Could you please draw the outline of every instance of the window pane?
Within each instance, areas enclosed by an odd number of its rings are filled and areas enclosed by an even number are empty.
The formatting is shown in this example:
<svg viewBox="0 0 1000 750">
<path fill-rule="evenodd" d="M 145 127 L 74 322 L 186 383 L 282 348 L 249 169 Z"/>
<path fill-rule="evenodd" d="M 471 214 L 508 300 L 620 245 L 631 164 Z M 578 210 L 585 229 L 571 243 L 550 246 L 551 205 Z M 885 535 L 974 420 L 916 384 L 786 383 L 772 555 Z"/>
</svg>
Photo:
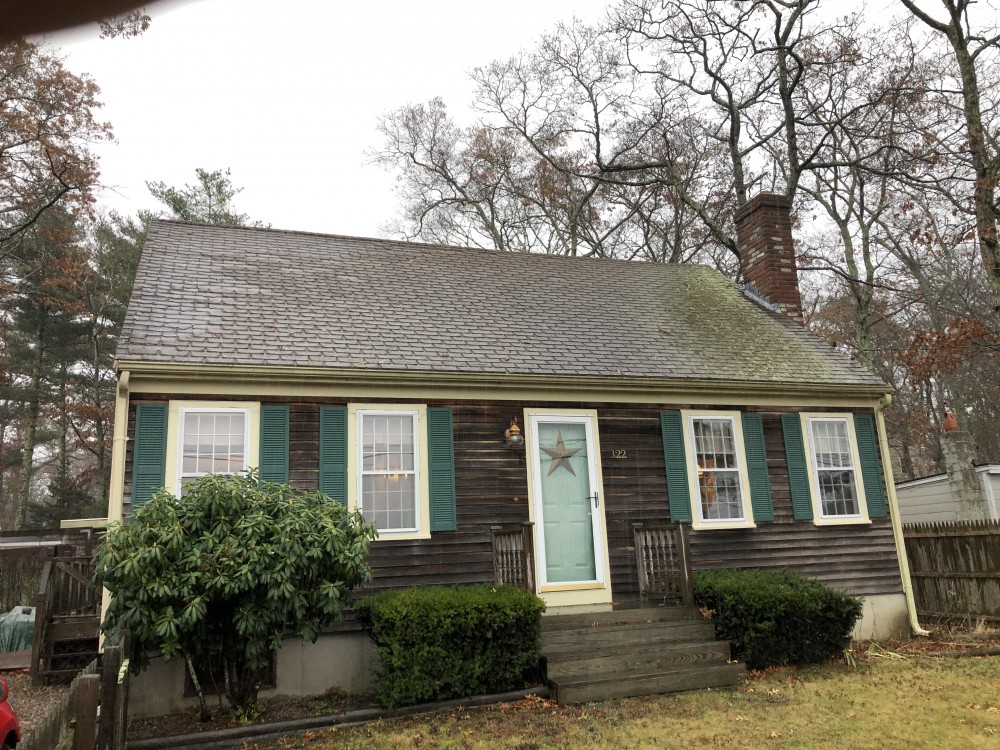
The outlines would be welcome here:
<svg viewBox="0 0 1000 750">
<path fill-rule="evenodd" d="M 361 509 L 364 516 L 375 523 L 379 531 L 416 529 L 415 417 L 410 414 L 370 414 L 360 413 L 362 439 L 361 454 Z"/>
<path fill-rule="evenodd" d="M 810 423 L 810 428 L 822 516 L 846 516 L 859 514 L 859 507 L 849 431 L 846 419 L 812 419 Z"/>
<path fill-rule="evenodd" d="M 244 470 L 246 455 L 245 435 L 246 415 L 242 412 L 186 412 L 182 424 L 182 455 L 181 472 L 183 476 L 213 473 L 235 473 Z"/>
</svg>

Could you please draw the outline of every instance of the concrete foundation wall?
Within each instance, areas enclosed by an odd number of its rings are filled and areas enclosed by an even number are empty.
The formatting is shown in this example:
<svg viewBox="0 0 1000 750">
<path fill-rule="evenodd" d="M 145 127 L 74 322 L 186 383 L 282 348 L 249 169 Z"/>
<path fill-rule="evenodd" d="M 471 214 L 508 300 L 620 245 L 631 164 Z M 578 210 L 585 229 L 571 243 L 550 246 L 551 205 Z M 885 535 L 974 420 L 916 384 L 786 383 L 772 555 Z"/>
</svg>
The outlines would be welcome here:
<svg viewBox="0 0 1000 750">
<path fill-rule="evenodd" d="M 371 690 L 374 670 L 377 665 L 377 657 L 369 638 L 363 633 L 342 633 L 322 636 L 313 644 L 297 639 L 286 640 L 276 659 L 276 688 L 260 691 L 260 697 L 318 695 L 335 691 L 350 693 L 361 693 Z M 184 697 L 185 667 L 179 658 L 166 663 L 160 658 L 155 658 L 145 672 L 134 678 L 130 686 L 129 713 L 134 716 L 157 716 L 198 705 L 196 697 Z M 208 699 L 210 707 L 218 706 L 214 696 Z"/>
<path fill-rule="evenodd" d="M 905 597 L 902 593 L 895 595 L 882 595 L 862 597 L 863 608 L 861 617 L 856 624 L 853 634 L 853 638 L 860 640 L 903 638 L 910 634 Z"/>
</svg>

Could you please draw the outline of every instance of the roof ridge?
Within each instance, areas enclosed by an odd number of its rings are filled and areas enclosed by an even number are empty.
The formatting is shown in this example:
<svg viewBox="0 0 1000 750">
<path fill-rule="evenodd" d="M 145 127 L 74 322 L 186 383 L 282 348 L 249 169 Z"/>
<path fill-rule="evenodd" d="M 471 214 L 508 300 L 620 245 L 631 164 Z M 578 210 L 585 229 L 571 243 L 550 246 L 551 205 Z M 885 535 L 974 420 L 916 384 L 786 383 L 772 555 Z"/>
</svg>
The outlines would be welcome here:
<svg viewBox="0 0 1000 750">
<path fill-rule="evenodd" d="M 575 256 L 526 251 L 505 251 L 494 248 L 484 248 L 468 246 L 421 242 L 404 239 L 385 238 L 326 233 L 313 231 L 284 229 L 271 227 L 255 227 L 231 224 L 217 224 L 174 219 L 154 218 L 151 223 L 191 227 L 210 230 L 223 229 L 297 236 L 317 237 L 327 239 L 394 245 L 402 245 L 424 249 L 463 252 L 481 253 L 503 257 L 529 257 L 535 259 L 546 258 L 557 262 L 576 261 L 590 261 L 600 263 L 638 265 L 677 269 L 703 269 L 717 274 L 736 283 L 733 279 L 717 269 L 702 263 L 669 263 L 636 258 L 629 259 L 600 257 L 591 255 Z"/>
</svg>

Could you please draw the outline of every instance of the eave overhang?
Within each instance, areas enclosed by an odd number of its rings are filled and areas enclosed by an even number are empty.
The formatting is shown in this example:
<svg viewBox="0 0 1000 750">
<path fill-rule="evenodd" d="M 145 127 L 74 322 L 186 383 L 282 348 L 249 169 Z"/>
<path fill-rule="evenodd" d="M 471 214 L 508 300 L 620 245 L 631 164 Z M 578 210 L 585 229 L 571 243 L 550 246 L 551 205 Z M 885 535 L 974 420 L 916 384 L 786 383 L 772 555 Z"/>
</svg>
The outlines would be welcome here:
<svg viewBox="0 0 1000 750">
<path fill-rule="evenodd" d="M 320 368 L 147 362 L 119 360 L 116 369 L 131 373 L 131 393 L 184 393 L 250 395 L 383 397 L 530 400 L 653 403 L 811 405 L 870 406 L 892 391 L 888 385 L 765 381 L 734 381 L 710 379 L 683 379 L 499 373 L 478 373 Z"/>
</svg>

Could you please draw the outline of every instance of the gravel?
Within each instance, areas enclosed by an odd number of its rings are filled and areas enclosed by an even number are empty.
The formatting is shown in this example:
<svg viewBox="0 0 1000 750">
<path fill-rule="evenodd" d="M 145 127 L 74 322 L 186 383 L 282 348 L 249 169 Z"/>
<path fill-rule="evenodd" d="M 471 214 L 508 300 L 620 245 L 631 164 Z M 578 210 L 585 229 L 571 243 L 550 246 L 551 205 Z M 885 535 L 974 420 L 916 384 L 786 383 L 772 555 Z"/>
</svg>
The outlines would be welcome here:
<svg viewBox="0 0 1000 750">
<path fill-rule="evenodd" d="M 7 682 L 10 694 L 9 702 L 17 715 L 23 735 L 32 729 L 53 709 L 58 705 L 60 700 L 68 691 L 68 684 L 32 686 L 29 670 L 0 671 L 0 678 Z"/>
</svg>

